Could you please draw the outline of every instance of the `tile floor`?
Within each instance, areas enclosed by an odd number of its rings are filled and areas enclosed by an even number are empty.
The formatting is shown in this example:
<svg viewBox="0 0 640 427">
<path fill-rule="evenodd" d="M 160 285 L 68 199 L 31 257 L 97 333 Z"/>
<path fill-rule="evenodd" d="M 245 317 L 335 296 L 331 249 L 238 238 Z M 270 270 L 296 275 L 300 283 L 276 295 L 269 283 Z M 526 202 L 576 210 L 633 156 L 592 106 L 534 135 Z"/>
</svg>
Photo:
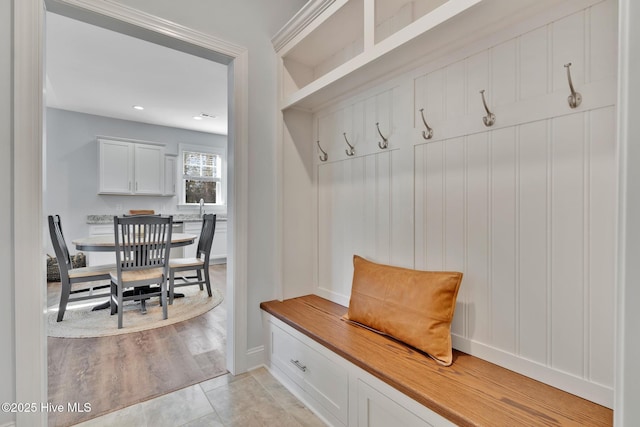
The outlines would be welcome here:
<svg viewBox="0 0 640 427">
<path fill-rule="evenodd" d="M 302 426 L 317 427 L 326 425 L 287 390 L 264 368 L 259 368 L 248 373 L 235 376 L 228 374 L 182 389 L 172 393 L 113 412 L 77 425 L 85 427 L 99 426 L 174 427 L 185 426 L 194 427 L 198 426 L 217 427 L 250 427 L 259 426 L 298 427 Z"/>
</svg>

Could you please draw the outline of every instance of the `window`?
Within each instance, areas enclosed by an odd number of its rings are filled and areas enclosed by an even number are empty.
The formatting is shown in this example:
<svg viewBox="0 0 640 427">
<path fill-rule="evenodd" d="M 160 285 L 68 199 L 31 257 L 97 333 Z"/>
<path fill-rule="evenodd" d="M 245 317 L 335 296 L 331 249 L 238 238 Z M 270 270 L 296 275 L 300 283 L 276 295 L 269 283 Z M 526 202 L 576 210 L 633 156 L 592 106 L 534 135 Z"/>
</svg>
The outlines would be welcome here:
<svg viewBox="0 0 640 427">
<path fill-rule="evenodd" d="M 192 146 L 180 145 L 181 172 L 181 204 L 194 205 L 199 204 L 200 199 L 204 199 L 204 204 L 215 205 L 224 205 L 225 180 L 226 176 L 226 154 L 224 150 L 219 148 L 212 148 L 204 146 Z"/>
</svg>

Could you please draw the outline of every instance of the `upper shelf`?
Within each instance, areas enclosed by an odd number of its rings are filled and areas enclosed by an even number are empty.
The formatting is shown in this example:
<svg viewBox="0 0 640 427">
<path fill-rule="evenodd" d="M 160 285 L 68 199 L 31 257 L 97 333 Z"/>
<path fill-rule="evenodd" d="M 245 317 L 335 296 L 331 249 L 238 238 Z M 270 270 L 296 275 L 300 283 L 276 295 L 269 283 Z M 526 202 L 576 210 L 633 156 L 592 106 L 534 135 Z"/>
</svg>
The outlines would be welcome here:
<svg viewBox="0 0 640 427">
<path fill-rule="evenodd" d="M 281 86 L 281 109 L 298 108 L 312 110 L 366 82 L 372 81 L 414 62 L 461 47 L 475 39 L 489 34 L 559 3 L 576 3 L 576 0 L 343 0 L 312 0 L 273 38 L 274 45 L 282 61 Z"/>
</svg>

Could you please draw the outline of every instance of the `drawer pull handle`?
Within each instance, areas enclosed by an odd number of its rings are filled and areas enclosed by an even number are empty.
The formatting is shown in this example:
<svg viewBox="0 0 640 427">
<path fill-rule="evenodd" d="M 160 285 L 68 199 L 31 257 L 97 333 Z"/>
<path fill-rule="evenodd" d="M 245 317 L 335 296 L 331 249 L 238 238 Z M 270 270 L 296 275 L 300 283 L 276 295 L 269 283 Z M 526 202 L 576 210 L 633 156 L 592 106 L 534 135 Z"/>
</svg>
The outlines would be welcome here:
<svg viewBox="0 0 640 427">
<path fill-rule="evenodd" d="M 303 372 L 305 372 L 307 371 L 307 367 L 303 365 L 297 360 L 295 360 L 291 359 L 290 362 L 292 363 Z"/>
</svg>

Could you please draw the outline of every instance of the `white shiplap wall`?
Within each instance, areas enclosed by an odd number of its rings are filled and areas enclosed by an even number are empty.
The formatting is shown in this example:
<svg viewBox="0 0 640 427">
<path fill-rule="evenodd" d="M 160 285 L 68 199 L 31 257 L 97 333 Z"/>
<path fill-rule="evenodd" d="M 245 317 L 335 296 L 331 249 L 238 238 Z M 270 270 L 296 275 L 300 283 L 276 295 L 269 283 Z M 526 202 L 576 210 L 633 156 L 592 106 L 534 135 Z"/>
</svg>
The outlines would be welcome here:
<svg viewBox="0 0 640 427">
<path fill-rule="evenodd" d="M 610 407 L 612 403 L 613 367 L 616 170 L 615 122 L 617 9 L 615 0 L 608 0 L 520 35 L 489 45 L 438 69 L 422 68 L 404 76 L 392 87 L 379 87 L 317 113 L 317 137 L 330 157 L 328 162 L 317 161 L 317 293 L 347 306 L 352 276 L 352 257 L 354 252 L 379 262 L 432 270 L 456 270 L 465 272 L 452 329 L 456 347 Z M 579 108 L 570 109 L 566 100 L 569 90 L 564 64 L 570 62 L 575 88 L 584 96 Z M 479 92 L 482 88 L 497 119 L 494 127 L 485 127 L 481 118 L 485 114 Z M 421 108 L 435 135 L 430 141 L 422 138 Z M 389 149 L 380 150 L 375 122 L 389 135 Z M 345 155 L 344 131 L 356 148 L 356 156 Z"/>
</svg>

